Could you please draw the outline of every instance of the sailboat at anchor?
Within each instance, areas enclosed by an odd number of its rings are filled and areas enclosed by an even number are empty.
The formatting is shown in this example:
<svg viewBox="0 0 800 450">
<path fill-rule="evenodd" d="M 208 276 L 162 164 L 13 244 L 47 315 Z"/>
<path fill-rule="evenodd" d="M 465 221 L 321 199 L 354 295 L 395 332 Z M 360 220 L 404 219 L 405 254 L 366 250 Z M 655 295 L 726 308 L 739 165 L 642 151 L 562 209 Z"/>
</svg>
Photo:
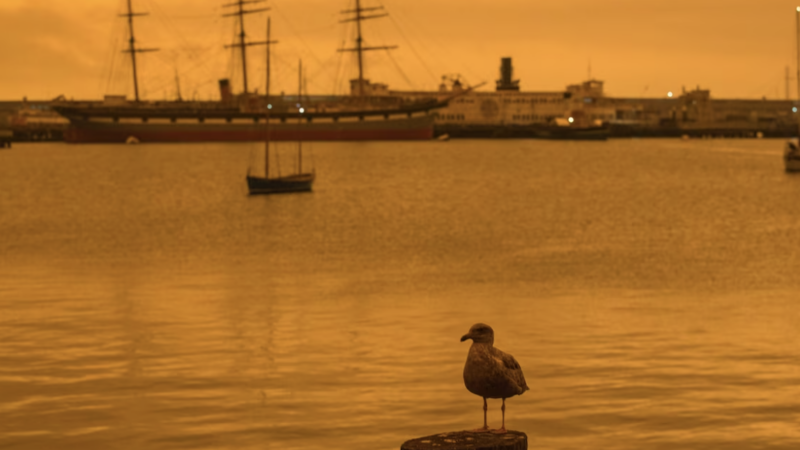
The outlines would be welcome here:
<svg viewBox="0 0 800 450">
<path fill-rule="evenodd" d="M 263 177 L 251 174 L 249 167 L 246 178 L 250 195 L 311 191 L 315 176 L 315 171 L 303 172 L 302 161 L 302 144 L 298 140 L 297 161 L 297 170 L 294 174 L 270 176 L 270 115 L 271 107 L 269 103 L 265 109 L 265 160 Z M 270 46 L 278 41 L 271 41 L 270 30 L 270 18 L 267 22 L 266 59 L 266 101 L 269 102 L 270 88 Z M 302 94 L 302 63 L 299 69 L 299 77 L 300 83 L 299 94 Z"/>
</svg>

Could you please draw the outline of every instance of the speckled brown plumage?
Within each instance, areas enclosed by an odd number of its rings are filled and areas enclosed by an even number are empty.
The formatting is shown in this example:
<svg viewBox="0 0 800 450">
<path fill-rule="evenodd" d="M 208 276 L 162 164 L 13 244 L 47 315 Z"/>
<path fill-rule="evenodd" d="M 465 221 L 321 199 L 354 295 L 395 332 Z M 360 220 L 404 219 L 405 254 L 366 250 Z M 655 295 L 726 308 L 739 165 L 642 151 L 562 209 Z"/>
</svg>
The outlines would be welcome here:
<svg viewBox="0 0 800 450">
<path fill-rule="evenodd" d="M 473 339 L 473 343 L 469 351 L 463 374 L 466 387 L 471 392 L 477 395 L 488 398 L 508 398 L 516 395 L 520 395 L 529 390 L 520 366 L 513 356 L 493 347 L 493 330 L 487 324 L 475 324 L 461 340 Z"/>
<path fill-rule="evenodd" d="M 497 432 L 505 432 L 504 421 L 505 399 L 516 395 L 520 395 L 529 390 L 520 366 L 513 356 L 493 347 L 494 336 L 492 328 L 485 324 L 479 323 L 472 326 L 469 333 L 460 338 L 462 342 L 471 338 L 473 342 L 469 351 L 463 374 L 465 386 L 472 393 L 484 398 L 484 427 L 474 431 L 489 431 L 486 422 L 486 398 L 503 399 L 503 425 Z"/>
</svg>

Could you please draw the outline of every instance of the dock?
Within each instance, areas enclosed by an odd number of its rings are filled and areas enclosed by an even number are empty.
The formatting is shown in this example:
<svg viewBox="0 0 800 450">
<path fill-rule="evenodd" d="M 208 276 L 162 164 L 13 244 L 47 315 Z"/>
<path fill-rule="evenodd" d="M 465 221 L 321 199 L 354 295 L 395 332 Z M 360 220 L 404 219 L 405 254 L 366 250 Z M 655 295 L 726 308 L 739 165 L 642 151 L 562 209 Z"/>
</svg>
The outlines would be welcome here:
<svg viewBox="0 0 800 450">
<path fill-rule="evenodd" d="M 509 430 L 505 433 L 499 434 L 488 432 L 454 431 L 409 440 L 402 444 L 401 450 L 527 450 L 528 437 L 524 432 Z"/>
</svg>

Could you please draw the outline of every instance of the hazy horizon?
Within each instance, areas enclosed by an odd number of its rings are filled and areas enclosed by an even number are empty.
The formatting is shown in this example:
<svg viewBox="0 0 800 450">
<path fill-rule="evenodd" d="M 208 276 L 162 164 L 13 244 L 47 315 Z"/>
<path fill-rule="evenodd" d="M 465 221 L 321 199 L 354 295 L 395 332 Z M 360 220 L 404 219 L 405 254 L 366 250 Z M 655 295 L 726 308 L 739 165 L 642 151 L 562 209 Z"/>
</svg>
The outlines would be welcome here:
<svg viewBox="0 0 800 450">
<path fill-rule="evenodd" d="M 364 23 L 365 45 L 398 45 L 397 50 L 368 52 L 365 63 L 366 77 L 396 90 L 436 90 L 442 75 L 460 74 L 469 84 L 487 83 L 481 90 L 493 90 L 501 57 L 511 57 L 523 91 L 557 91 L 591 77 L 605 81 L 607 95 L 625 97 L 660 97 L 700 86 L 716 98 L 786 98 L 786 67 L 791 67 L 790 96 L 796 97 L 795 2 L 775 0 L 768 4 L 739 0 L 720 6 L 718 2 L 681 0 L 644 2 L 617 0 L 602 3 L 579 0 L 552 3 L 511 0 L 502 3 L 477 0 L 459 2 L 456 9 L 450 0 L 362 0 L 362 7 L 385 6 L 389 16 Z M 130 60 L 122 51 L 126 43 L 125 0 L 77 0 L 73 1 L 5 0 L 0 7 L 0 46 L 6 62 L 0 76 L 0 100 L 49 99 L 61 95 L 71 98 L 99 98 L 107 94 L 132 94 Z M 225 49 L 237 32 L 235 20 L 224 16 L 223 1 L 209 1 L 199 5 L 187 0 L 134 0 L 134 11 L 150 13 L 134 22 L 138 47 L 160 47 L 159 52 L 140 54 L 138 62 L 142 98 L 156 100 L 175 97 L 177 71 L 183 98 L 217 99 L 217 79 L 230 77 L 235 91 L 242 90 L 240 62 L 232 49 Z M 307 69 L 308 91 L 313 94 L 343 93 L 357 72 L 353 54 L 339 54 L 336 49 L 352 46 L 353 24 L 342 24 L 340 11 L 353 6 L 354 0 L 287 2 L 283 0 L 268 0 L 269 12 L 247 15 L 247 33 L 250 40 L 263 40 L 267 13 L 272 18 L 273 38 L 278 40 L 273 65 L 274 93 L 297 91 L 296 65 L 300 58 Z M 248 56 L 250 86 L 264 92 L 264 47 L 250 47 Z"/>
</svg>

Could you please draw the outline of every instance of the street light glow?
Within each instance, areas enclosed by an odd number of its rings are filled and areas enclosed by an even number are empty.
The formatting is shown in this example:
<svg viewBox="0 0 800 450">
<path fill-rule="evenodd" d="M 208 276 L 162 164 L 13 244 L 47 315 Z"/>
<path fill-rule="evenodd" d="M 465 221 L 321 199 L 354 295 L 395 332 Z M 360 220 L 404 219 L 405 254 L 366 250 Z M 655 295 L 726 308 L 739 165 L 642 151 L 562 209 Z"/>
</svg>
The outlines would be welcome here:
<svg viewBox="0 0 800 450">
<path fill-rule="evenodd" d="M 671 91 L 667 93 L 668 97 L 671 97 L 669 98 L 673 97 L 673 93 Z"/>
<path fill-rule="evenodd" d="M 573 117 L 569 117 L 568 119 L 569 123 L 573 123 L 574 121 Z"/>
</svg>

